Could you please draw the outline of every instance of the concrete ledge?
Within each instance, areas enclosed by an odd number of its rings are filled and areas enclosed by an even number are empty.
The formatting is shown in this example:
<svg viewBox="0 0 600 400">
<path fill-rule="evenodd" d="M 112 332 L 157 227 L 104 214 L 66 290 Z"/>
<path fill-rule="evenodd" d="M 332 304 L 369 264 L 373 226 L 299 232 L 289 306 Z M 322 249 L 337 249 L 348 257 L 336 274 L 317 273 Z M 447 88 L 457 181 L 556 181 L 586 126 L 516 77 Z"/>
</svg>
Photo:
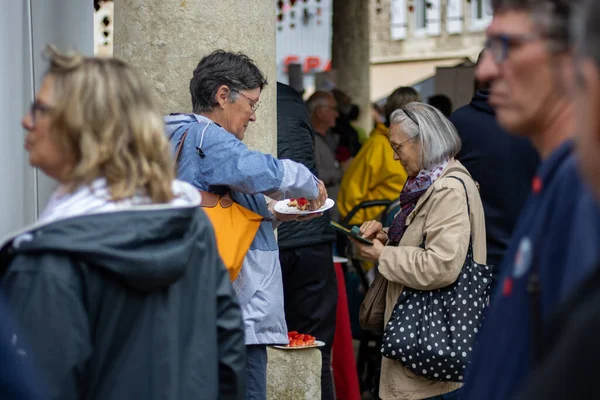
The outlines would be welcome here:
<svg viewBox="0 0 600 400">
<path fill-rule="evenodd" d="M 320 351 L 316 348 L 300 350 L 284 350 L 268 347 L 267 384 L 267 400 L 321 400 L 321 367 L 322 363 Z"/>
</svg>

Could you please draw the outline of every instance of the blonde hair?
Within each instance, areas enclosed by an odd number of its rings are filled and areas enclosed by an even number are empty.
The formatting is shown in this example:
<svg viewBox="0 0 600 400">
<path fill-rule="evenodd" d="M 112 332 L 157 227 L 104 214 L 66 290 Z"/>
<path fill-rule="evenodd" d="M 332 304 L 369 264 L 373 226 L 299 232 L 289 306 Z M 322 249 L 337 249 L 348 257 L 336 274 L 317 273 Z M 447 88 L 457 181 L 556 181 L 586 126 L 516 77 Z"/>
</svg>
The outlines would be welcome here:
<svg viewBox="0 0 600 400">
<path fill-rule="evenodd" d="M 154 91 L 134 68 L 121 60 L 110 58 L 85 57 L 79 54 L 62 54 L 54 46 L 48 46 L 49 67 L 46 76 L 53 78 L 55 103 L 51 126 L 52 135 L 74 164 L 66 180 L 67 190 L 74 191 L 78 186 L 91 184 L 96 178 L 105 177 L 112 200 L 117 201 L 139 194 L 148 196 L 153 203 L 168 203 L 173 197 L 171 186 L 175 177 L 174 166 L 166 137 L 159 104 Z"/>
<path fill-rule="evenodd" d="M 410 103 L 415 102 L 419 102 L 421 101 L 419 93 L 415 89 L 411 87 L 399 87 L 393 91 L 387 99 L 385 107 L 385 118 L 388 125 L 390 125 L 391 121 L 391 115 L 395 110 L 400 109 Z"/>
</svg>

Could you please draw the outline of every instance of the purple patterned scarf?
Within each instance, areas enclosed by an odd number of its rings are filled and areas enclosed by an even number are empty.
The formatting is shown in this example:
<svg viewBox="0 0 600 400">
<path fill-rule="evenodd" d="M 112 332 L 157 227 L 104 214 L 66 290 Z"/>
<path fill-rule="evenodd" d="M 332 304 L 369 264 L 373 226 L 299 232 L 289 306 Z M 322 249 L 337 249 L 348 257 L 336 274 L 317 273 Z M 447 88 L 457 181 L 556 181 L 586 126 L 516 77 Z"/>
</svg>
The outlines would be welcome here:
<svg viewBox="0 0 600 400">
<path fill-rule="evenodd" d="M 401 209 L 395 217 L 388 231 L 389 245 L 397 245 L 400 241 L 406 229 L 406 219 L 415 208 L 419 199 L 442 173 L 448 164 L 448 161 L 445 161 L 431 170 L 421 170 L 417 176 L 408 178 L 408 179 L 400 195 L 400 203 Z"/>
</svg>

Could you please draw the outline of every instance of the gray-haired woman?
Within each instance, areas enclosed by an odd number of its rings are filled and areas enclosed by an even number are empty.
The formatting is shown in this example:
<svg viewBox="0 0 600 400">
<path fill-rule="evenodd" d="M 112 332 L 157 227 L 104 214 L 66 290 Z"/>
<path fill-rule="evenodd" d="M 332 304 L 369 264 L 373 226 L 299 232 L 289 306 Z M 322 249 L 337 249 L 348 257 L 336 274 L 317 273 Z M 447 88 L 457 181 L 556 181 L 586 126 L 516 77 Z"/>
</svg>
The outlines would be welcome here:
<svg viewBox="0 0 600 400">
<path fill-rule="evenodd" d="M 395 153 L 395 157 L 404 167 L 409 177 L 400 195 L 401 209 L 390 227 L 385 230 L 378 221 L 367 221 L 361 227 L 362 236 L 373 240 L 374 246 L 368 246 L 355 242 L 364 258 L 378 261 L 380 274 L 388 280 L 385 310 L 385 322 L 389 320 L 399 297 L 405 287 L 421 290 L 432 290 L 449 286 L 457 280 L 467 255 L 470 237 L 472 241 L 474 260 L 483 265 L 486 261 L 486 239 L 483 208 L 476 185 L 463 165 L 453 157 L 460 151 L 460 140 L 453 125 L 436 109 L 423 103 L 410 103 L 402 109 L 393 112 L 390 119 L 390 141 Z M 455 391 L 461 387 L 460 383 L 435 381 L 416 375 L 400 362 L 384 357 L 382 361 L 380 395 L 381 399 L 424 399 L 448 393 L 443 399 L 452 399 Z M 465 182 L 470 208 L 470 216 L 467 211 L 467 198 L 461 182 L 455 179 L 443 179 L 449 176 L 459 177 Z"/>
</svg>

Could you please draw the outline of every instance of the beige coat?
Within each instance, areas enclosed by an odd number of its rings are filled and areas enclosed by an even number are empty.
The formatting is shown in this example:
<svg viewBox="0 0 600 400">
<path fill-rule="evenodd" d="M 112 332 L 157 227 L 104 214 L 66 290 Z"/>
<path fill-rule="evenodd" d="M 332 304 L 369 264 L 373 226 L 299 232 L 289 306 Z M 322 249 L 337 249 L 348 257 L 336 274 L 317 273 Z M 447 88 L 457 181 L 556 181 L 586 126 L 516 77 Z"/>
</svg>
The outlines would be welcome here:
<svg viewBox="0 0 600 400">
<path fill-rule="evenodd" d="M 452 160 L 442 174 L 420 198 L 414 210 L 407 218 L 408 227 L 398 247 L 386 246 L 379 257 L 379 271 L 389 282 L 386 297 L 385 322 L 389 321 L 394 307 L 400 294 L 405 286 L 423 290 L 432 290 L 450 285 L 457 279 L 466 257 L 471 231 L 473 235 L 474 260 L 484 265 L 486 261 L 486 234 L 483 208 L 477 187 L 460 161 Z M 422 399 L 448 393 L 461 387 L 460 383 L 441 382 L 429 380 L 414 374 L 397 361 L 383 357 L 381 373 L 380 396 L 383 400 L 400 399 Z M 467 213 L 467 206 L 464 188 L 458 180 L 445 176 L 457 176 L 463 180 L 467 188 L 471 210 L 470 222 Z M 448 174 L 448 169 L 461 168 L 461 172 L 455 171 Z M 425 250 L 419 247 L 426 236 Z"/>
</svg>

